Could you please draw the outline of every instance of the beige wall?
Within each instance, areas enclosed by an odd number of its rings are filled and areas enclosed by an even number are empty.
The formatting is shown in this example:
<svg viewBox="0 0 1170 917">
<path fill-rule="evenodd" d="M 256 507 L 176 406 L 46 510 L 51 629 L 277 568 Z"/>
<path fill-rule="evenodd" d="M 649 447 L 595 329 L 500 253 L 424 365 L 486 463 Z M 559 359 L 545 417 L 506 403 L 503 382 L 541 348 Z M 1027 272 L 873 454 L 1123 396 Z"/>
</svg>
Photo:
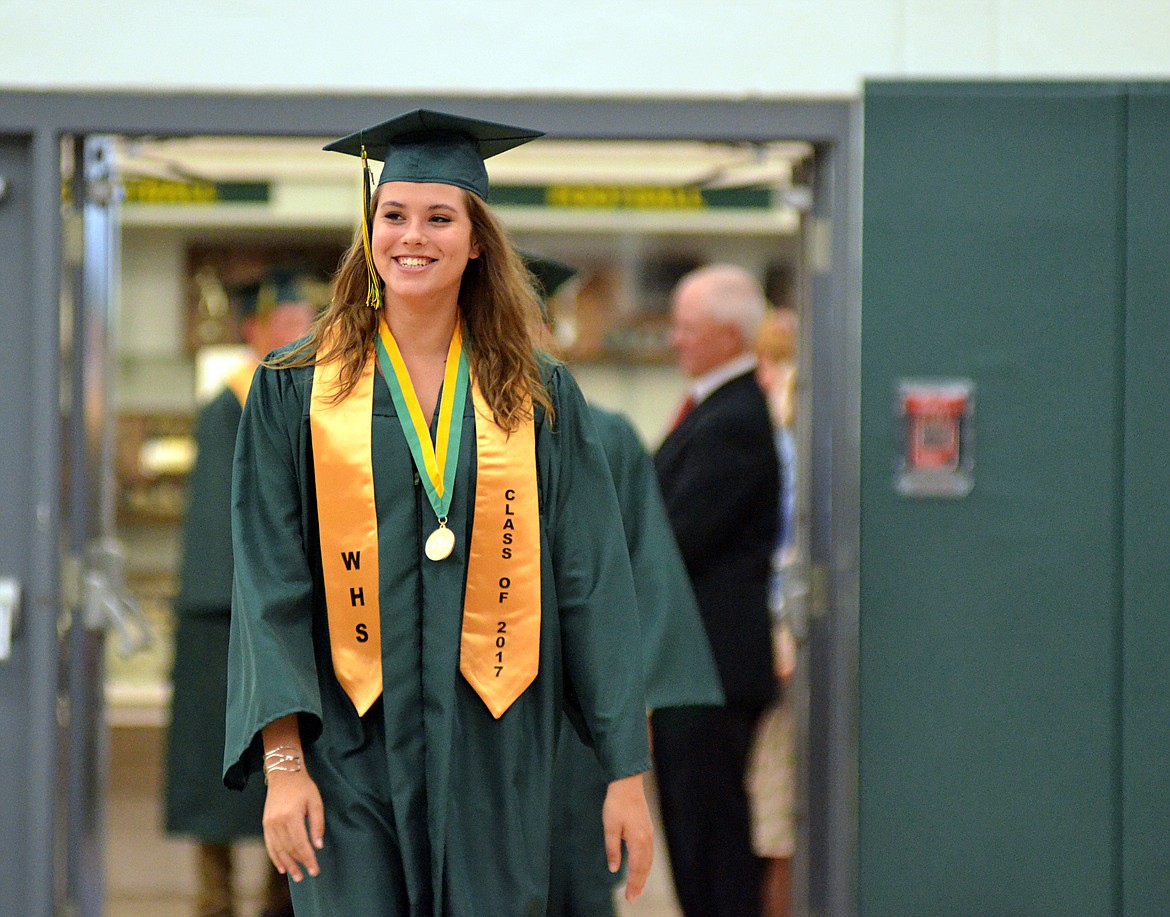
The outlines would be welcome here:
<svg viewBox="0 0 1170 917">
<path fill-rule="evenodd" d="M 186 292 L 184 287 L 185 251 L 189 242 L 215 231 L 213 210 L 200 209 L 198 221 L 185 222 L 173 212 L 128 211 L 123 232 L 121 290 L 117 331 L 118 368 L 115 397 L 119 410 L 131 412 L 188 412 L 196 409 L 195 365 L 185 346 Z M 664 235 L 603 232 L 549 234 L 529 229 L 516 239 L 520 245 L 535 245 L 539 251 L 555 254 L 558 240 L 580 252 L 630 259 L 677 245 L 712 260 L 730 260 L 760 273 L 771 259 L 796 257 L 797 235 L 754 235 L 728 231 L 714 218 L 707 234 Z M 627 413 L 649 447 L 656 446 L 685 389 L 685 380 L 670 364 L 598 363 L 575 364 L 572 369 L 587 397 L 606 407 Z M 331 222 L 322 231 L 336 231 Z"/>
</svg>

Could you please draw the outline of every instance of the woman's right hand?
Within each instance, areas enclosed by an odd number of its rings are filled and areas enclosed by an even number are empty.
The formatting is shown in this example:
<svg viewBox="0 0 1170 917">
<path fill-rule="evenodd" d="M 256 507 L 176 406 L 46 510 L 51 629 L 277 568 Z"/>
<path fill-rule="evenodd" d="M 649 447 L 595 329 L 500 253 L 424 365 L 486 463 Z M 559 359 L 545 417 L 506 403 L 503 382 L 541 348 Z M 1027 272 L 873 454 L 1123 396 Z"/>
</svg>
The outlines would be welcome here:
<svg viewBox="0 0 1170 917">
<path fill-rule="evenodd" d="M 263 826 L 265 845 L 271 861 L 280 873 L 289 875 L 295 883 L 302 881 L 305 873 L 314 877 L 320 873 L 315 851 L 324 846 L 324 809 L 321 795 L 315 783 L 305 769 L 292 772 L 274 770 L 268 774 L 267 793 L 263 816 Z"/>
</svg>

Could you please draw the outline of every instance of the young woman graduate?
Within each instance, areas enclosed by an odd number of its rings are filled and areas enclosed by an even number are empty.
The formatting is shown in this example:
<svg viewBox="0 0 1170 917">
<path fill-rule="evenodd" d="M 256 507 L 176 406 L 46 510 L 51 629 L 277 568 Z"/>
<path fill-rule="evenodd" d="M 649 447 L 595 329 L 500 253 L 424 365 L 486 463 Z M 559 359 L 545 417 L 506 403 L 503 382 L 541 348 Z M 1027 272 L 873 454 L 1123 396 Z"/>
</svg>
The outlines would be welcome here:
<svg viewBox="0 0 1170 917">
<path fill-rule="evenodd" d="M 563 708 L 596 752 L 609 781 L 604 817 L 608 861 L 617 870 L 623 841 L 629 852 L 628 899 L 640 894 L 652 857 L 652 831 L 640 777 L 649 764 L 634 590 L 614 488 L 581 393 L 565 368 L 540 356 L 534 345 L 540 311 L 525 268 L 487 206 L 486 158 L 540 135 L 517 128 L 418 109 L 325 147 L 385 163 L 361 229 L 334 282 L 334 301 L 307 339 L 258 369 L 239 430 L 233 480 L 234 585 L 224 782 L 237 788 L 261 770 L 266 778 L 265 843 L 274 864 L 290 876 L 296 914 L 359 917 L 543 915 L 546 905 L 553 756 Z"/>
</svg>

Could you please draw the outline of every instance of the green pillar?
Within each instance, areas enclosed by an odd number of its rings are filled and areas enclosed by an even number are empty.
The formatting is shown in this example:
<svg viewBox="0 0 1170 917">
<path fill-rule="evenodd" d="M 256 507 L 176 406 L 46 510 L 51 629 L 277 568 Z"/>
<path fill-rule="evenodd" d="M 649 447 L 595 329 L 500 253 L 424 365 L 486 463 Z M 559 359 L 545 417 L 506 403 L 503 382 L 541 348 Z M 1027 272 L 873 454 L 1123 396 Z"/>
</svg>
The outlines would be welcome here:
<svg viewBox="0 0 1170 917">
<path fill-rule="evenodd" d="M 1124 450 L 1123 703 L 1123 856 L 1124 914 L 1128 917 L 1164 917 L 1170 913 L 1170 203 L 1170 86 L 1134 87 L 1129 99 L 1128 154 L 1126 385 Z"/>
<path fill-rule="evenodd" d="M 1127 249 L 1126 240 L 1127 88 L 1118 84 L 871 84 L 866 91 L 863 247 L 859 837 L 859 900 L 862 917 L 1072 917 L 1118 913 L 1122 892 L 1122 691 Z M 894 391 L 906 377 L 962 377 L 976 385 L 974 491 L 963 499 L 915 499 L 895 493 L 892 470 L 899 443 Z"/>
</svg>

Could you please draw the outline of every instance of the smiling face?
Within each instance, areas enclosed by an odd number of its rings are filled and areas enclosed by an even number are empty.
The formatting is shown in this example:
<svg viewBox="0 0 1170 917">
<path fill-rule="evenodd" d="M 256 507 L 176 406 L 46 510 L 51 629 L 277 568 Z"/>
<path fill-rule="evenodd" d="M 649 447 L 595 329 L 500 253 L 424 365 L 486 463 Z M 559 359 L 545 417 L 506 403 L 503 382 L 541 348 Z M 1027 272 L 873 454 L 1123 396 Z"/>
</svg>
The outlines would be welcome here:
<svg viewBox="0 0 1170 917">
<path fill-rule="evenodd" d="M 375 267 L 384 282 L 386 305 L 392 308 L 395 302 L 414 304 L 433 302 L 457 302 L 462 276 L 469 260 L 479 257 L 479 245 L 473 240 L 472 227 L 463 190 L 453 185 L 434 183 L 388 182 L 378 187 L 371 234 L 371 249 Z"/>
</svg>

